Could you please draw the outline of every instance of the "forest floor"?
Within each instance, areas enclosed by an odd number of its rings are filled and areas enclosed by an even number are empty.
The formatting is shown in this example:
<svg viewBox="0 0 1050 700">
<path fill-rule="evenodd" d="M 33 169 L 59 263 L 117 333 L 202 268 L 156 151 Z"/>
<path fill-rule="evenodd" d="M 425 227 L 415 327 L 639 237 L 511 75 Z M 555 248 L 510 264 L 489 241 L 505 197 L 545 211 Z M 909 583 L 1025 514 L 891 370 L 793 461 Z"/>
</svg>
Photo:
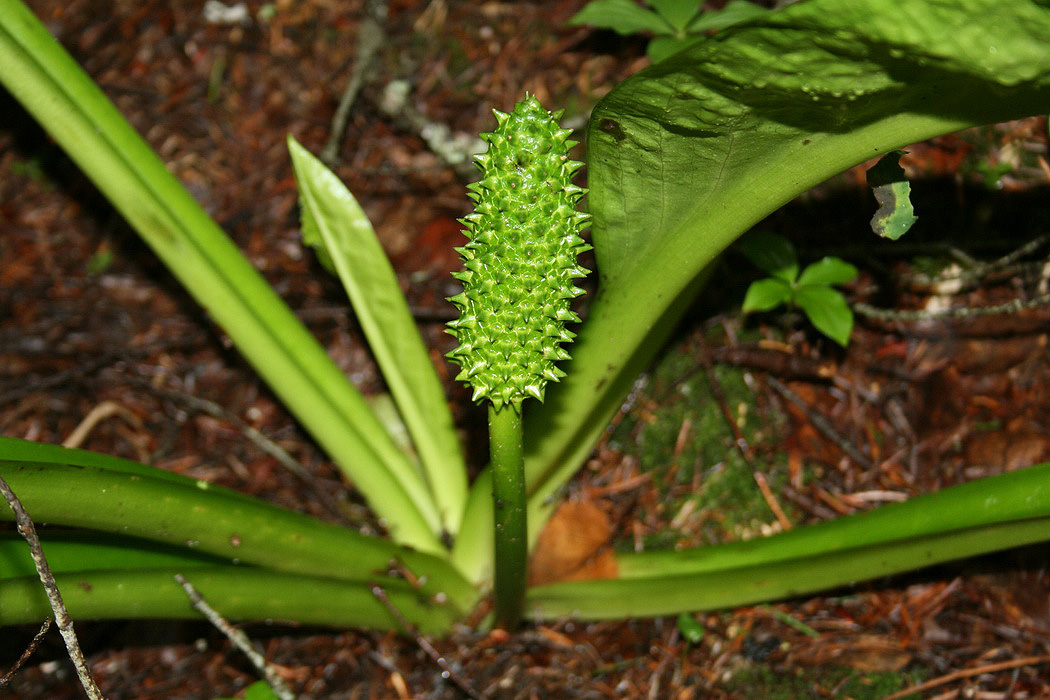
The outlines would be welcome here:
<svg viewBox="0 0 1050 700">
<path fill-rule="evenodd" d="M 1050 313 L 1046 307 L 963 317 L 859 316 L 848 349 L 838 348 L 793 314 L 741 315 L 744 289 L 759 272 L 731 252 L 664 355 L 645 375 L 569 492 L 582 527 L 609 527 L 602 546 L 693 545 L 739 539 L 836 517 L 1050 459 Z M 65 442 L 92 415 L 76 444 L 217 483 L 329 521 L 355 514 L 360 528 L 376 530 L 358 495 L 116 213 L 6 93 L 0 102 L 0 434 L 51 443 Z M 1038 545 L 770 605 L 696 614 L 703 638 L 687 641 L 675 619 L 531 625 L 506 639 L 464 627 L 431 643 L 481 698 L 884 698 L 926 682 L 908 697 L 1050 698 L 1050 549 Z M 295 186 L 285 144 L 289 133 L 316 154 L 325 146 L 340 94 L 355 70 L 362 1 L 250 2 L 245 24 L 210 23 L 195 3 L 32 0 L 29 4 L 368 396 L 385 391 L 340 287 L 301 245 Z M 619 81 L 647 65 L 644 40 L 564 26 L 583 1 L 518 2 L 391 1 L 381 46 L 351 111 L 336 170 L 366 209 L 392 259 L 444 379 L 468 445 L 478 446 L 484 419 L 440 357 L 454 342 L 443 331 L 451 294 L 472 165 L 439 157 L 422 134 L 421 122 L 445 125 L 460 144 L 493 127 L 491 108 L 509 109 L 527 91 L 565 110 L 564 124 L 581 130 L 593 105 Z M 914 181 L 920 224 L 895 248 L 878 241 L 866 223 L 876 207 L 859 169 L 844 174 L 772 215 L 762 228 L 789 236 L 806 262 L 831 253 L 858 265 L 862 275 L 845 290 L 850 300 L 893 311 L 994 305 L 1046 294 L 1050 240 L 1047 120 L 1032 119 L 973 130 L 911 147 L 904 163 Z M 91 666 L 109 700 L 234 697 L 256 679 L 250 667 L 219 633 L 201 622 L 79 623 Z M 249 624 L 246 628 L 303 698 L 462 698 L 415 638 L 381 633 Z M 52 633 L 0 697 L 61 699 L 82 696 L 57 634 Z M 246 436 L 246 425 L 283 447 L 310 475 L 304 480 L 281 466 Z M 16 627 L 0 640 L 0 673 L 14 664 L 36 630 Z M 396 80 L 411 87 L 406 105 L 391 107 L 386 90 Z"/>
</svg>

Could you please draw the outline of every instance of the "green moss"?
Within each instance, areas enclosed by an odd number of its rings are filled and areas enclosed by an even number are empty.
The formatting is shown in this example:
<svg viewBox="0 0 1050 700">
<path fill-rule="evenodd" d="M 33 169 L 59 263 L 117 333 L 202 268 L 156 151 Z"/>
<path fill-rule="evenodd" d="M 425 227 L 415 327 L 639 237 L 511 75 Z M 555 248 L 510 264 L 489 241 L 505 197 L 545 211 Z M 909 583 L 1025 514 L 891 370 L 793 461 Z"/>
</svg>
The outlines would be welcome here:
<svg viewBox="0 0 1050 700">
<path fill-rule="evenodd" d="M 693 529 L 700 529 L 702 540 L 709 543 L 750 537 L 776 521 L 754 480 L 752 467 L 741 454 L 722 408 L 712 390 L 698 352 L 687 340 L 667 352 L 650 373 L 648 385 L 639 392 L 635 405 L 612 437 L 613 445 L 638 459 L 641 470 L 652 475 L 654 485 L 665 495 L 662 518 L 676 527 L 667 537 L 655 537 L 661 545 L 678 537 L 681 530 L 690 530 L 688 521 L 694 518 Z M 787 482 L 786 456 L 779 454 L 776 448 L 781 439 L 783 419 L 780 415 L 760 415 L 743 369 L 715 365 L 714 374 L 733 420 L 757 456 L 754 468 L 764 473 L 774 493 Z M 791 516 L 788 503 L 781 504 Z"/>
<path fill-rule="evenodd" d="M 919 669 L 900 672 L 862 672 L 854 669 L 841 667 L 815 667 L 796 670 L 792 672 L 776 672 L 764 666 L 749 665 L 734 675 L 726 684 L 725 690 L 739 693 L 744 697 L 762 698 L 766 700 L 792 700 L 805 697 L 826 697 L 849 698 L 853 700 L 874 700 L 886 696 L 922 681 L 925 673 Z M 921 694 L 916 693 L 904 697 L 910 700 L 921 698 Z"/>
</svg>

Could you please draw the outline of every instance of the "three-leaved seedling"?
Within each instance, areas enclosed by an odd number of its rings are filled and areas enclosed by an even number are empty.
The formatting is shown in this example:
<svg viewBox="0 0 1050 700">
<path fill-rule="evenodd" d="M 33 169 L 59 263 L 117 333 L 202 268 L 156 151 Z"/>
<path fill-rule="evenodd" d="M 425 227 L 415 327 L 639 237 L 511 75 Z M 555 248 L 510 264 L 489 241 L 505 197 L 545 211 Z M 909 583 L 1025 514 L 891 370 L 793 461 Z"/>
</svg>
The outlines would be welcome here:
<svg viewBox="0 0 1050 700">
<path fill-rule="evenodd" d="M 573 281 L 589 272 L 577 264 L 577 256 L 590 248 L 579 235 L 590 217 L 575 208 L 585 189 L 572 184 L 572 176 L 583 164 L 569 159 L 568 150 L 576 143 L 567 139 L 571 131 L 558 126 L 560 114 L 547 111 L 534 96 L 528 96 L 507 113 L 496 111 L 497 129 L 481 136 L 489 145 L 488 151 L 475 157 L 483 177 L 468 187 L 476 210 L 462 220 L 469 243 L 457 249 L 464 261 L 464 271 L 453 275 L 465 285 L 461 293 L 449 299 L 460 311 L 460 317 L 447 325 L 459 344 L 447 355 L 463 369 L 456 378 L 472 385 L 474 401 L 489 401 L 490 459 L 492 464 L 495 523 L 495 592 L 497 621 L 510 627 L 520 619 L 524 602 L 527 551 L 521 405 L 528 396 L 543 401 L 546 384 L 565 375 L 555 364 L 570 357 L 561 345 L 576 336 L 564 324 L 581 320 L 570 308 L 570 301 L 584 292 Z"/>
</svg>

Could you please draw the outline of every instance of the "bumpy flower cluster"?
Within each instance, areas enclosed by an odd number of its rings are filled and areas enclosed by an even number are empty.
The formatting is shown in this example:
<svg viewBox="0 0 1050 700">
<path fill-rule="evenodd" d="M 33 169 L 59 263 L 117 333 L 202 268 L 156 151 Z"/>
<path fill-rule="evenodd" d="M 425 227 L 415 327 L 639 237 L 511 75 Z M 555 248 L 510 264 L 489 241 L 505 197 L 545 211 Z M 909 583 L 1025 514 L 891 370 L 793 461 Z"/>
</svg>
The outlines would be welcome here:
<svg viewBox="0 0 1050 700">
<path fill-rule="evenodd" d="M 542 401 L 547 383 L 566 375 L 555 364 L 570 357 L 560 344 L 576 337 L 564 324 L 580 320 L 570 309 L 570 301 L 584 292 L 573 281 L 589 272 L 577 264 L 577 256 L 590 248 L 579 235 L 590 217 L 575 208 L 585 190 L 572 184 L 571 177 L 583 164 L 568 159 L 568 150 L 576 143 L 566 139 L 572 131 L 558 127 L 559 113 L 548 112 L 534 96 L 528 96 L 508 114 L 494 110 L 498 125 L 495 131 L 481 136 L 490 145 L 487 153 L 475 156 L 483 178 L 468 187 L 476 210 L 462 220 L 469 243 L 457 249 L 464 261 L 465 271 L 453 275 L 464 283 L 464 291 L 449 299 L 461 311 L 460 319 L 450 322 L 448 331 L 460 344 L 447 355 L 463 369 L 456 378 L 472 385 L 474 401 L 490 400 L 497 409 L 507 404 L 520 411 L 520 402 L 529 395 Z"/>
</svg>

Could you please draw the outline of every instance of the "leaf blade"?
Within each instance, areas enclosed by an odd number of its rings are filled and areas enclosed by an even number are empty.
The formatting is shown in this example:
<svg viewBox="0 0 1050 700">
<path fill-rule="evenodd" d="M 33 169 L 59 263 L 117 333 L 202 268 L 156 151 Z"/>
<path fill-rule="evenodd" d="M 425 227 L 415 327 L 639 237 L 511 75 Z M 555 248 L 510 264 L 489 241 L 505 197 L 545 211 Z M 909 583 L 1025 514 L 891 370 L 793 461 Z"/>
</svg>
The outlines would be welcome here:
<svg viewBox="0 0 1050 700">
<path fill-rule="evenodd" d="M 320 248 L 338 274 L 419 455 L 426 478 L 426 491 L 420 489 L 424 484 L 413 481 L 413 498 L 433 499 L 444 527 L 452 535 L 458 531 L 467 493 L 466 469 L 455 432 L 453 419 L 440 382 L 390 263 L 365 212 L 337 176 L 289 135 L 288 144 L 299 187 L 304 221 L 304 240 L 309 229 L 315 247 Z"/>
<path fill-rule="evenodd" d="M 823 285 L 801 287 L 796 290 L 794 300 L 817 329 L 843 347 L 848 345 L 854 321 L 854 316 L 844 297 L 839 291 Z"/>
<path fill-rule="evenodd" d="M 800 286 L 811 285 L 838 285 L 847 283 L 855 279 L 859 273 L 858 269 L 851 264 L 838 258 L 826 255 L 824 258 L 807 266 L 799 276 L 797 281 Z"/>
<path fill-rule="evenodd" d="M 780 279 L 774 277 L 754 281 L 749 286 L 742 305 L 742 309 L 745 313 L 769 311 L 790 301 L 792 297 L 792 287 Z"/>
<path fill-rule="evenodd" d="M 644 9 L 631 0 L 593 0 L 567 21 L 569 26 L 584 25 L 591 25 L 599 28 L 612 30 L 622 35 L 629 35 L 644 31 L 648 31 L 658 34 L 667 34 L 672 32 L 673 28 L 657 14 L 649 10 Z"/>
</svg>

